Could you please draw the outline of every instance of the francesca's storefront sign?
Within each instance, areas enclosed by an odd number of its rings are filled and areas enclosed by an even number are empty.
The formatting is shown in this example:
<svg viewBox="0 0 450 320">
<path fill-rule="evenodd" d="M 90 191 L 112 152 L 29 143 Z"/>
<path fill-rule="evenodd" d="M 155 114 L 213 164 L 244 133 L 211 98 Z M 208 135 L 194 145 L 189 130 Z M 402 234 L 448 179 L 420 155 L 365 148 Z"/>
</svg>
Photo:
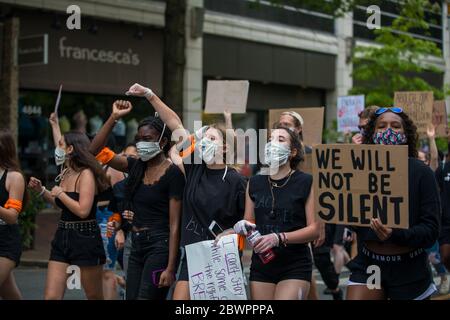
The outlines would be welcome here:
<svg viewBox="0 0 450 320">
<path fill-rule="evenodd" d="M 161 93 L 162 89 L 163 43 L 163 35 L 161 31 L 151 28 L 143 28 L 143 38 L 135 37 L 137 26 L 101 21 L 96 22 L 98 30 L 95 34 L 89 32 L 87 24 L 82 26 L 82 30 L 69 30 L 63 25 L 59 30 L 51 27 L 54 16 L 50 14 L 42 14 L 36 15 L 29 11 L 20 11 L 18 15 L 21 21 L 21 37 L 39 34 L 48 34 L 48 55 L 47 64 L 24 65 L 20 69 L 20 87 L 26 89 L 54 90 L 62 82 L 65 91 L 105 94 L 122 94 L 135 82 L 148 84 L 156 93 Z"/>
</svg>

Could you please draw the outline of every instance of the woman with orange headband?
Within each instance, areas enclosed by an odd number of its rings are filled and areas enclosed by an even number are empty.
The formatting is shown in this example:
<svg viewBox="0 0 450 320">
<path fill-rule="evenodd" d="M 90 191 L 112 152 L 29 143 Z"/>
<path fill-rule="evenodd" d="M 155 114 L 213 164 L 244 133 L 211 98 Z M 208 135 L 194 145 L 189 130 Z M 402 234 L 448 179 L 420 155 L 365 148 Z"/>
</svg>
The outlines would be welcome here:
<svg viewBox="0 0 450 320">
<path fill-rule="evenodd" d="M 21 299 L 21 295 L 16 285 L 12 271 L 19 263 L 21 252 L 21 238 L 18 223 L 18 218 L 19 214 L 22 210 L 25 193 L 25 180 L 20 171 L 19 162 L 17 156 L 16 148 L 12 134 L 8 131 L 2 130 L 0 132 L 0 236 L 0 297 L 3 299 Z"/>
</svg>

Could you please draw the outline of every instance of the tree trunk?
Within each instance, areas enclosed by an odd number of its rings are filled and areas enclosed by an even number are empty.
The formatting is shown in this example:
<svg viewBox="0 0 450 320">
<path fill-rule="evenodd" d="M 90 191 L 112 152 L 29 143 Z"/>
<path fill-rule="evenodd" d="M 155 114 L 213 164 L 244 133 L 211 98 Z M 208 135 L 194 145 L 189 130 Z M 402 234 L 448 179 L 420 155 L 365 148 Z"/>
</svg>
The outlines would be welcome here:
<svg viewBox="0 0 450 320">
<path fill-rule="evenodd" d="M 18 18 L 10 18 L 3 23 L 0 29 L 2 40 L 1 46 L 0 69 L 0 128 L 5 128 L 10 130 L 17 141 L 18 103 L 18 47 L 19 27 L 20 23 Z"/>
<path fill-rule="evenodd" d="M 177 112 L 180 117 L 182 117 L 183 103 L 183 91 L 184 71 L 186 62 L 185 51 L 186 42 L 185 37 L 186 31 L 186 14 L 187 0 L 167 0 L 165 14 L 164 62 L 163 71 L 163 99 L 167 105 Z"/>
</svg>

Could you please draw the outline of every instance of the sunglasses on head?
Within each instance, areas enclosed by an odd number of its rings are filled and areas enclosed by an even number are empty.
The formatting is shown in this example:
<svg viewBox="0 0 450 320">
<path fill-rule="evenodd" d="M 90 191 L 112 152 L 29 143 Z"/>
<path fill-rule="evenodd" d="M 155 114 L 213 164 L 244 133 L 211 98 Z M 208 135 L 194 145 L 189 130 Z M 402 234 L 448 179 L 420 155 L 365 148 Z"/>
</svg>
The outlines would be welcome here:
<svg viewBox="0 0 450 320">
<path fill-rule="evenodd" d="M 380 115 L 388 111 L 390 111 L 394 113 L 399 114 L 403 112 L 403 109 L 399 107 L 392 107 L 390 108 L 380 108 L 375 111 L 376 116 L 377 115 Z"/>
</svg>

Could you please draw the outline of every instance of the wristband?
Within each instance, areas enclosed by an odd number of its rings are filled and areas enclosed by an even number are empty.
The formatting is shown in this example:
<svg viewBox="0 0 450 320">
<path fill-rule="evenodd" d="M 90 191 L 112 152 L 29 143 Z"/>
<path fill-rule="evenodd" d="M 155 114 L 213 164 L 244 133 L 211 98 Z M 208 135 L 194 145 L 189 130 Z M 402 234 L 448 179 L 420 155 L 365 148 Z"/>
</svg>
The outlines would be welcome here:
<svg viewBox="0 0 450 320">
<path fill-rule="evenodd" d="M 151 99 L 152 98 L 154 94 L 152 90 L 148 88 L 147 87 L 144 94 L 144 98 L 145 97 L 149 99 Z"/>
<path fill-rule="evenodd" d="M 41 197 L 47 190 L 45 186 L 42 186 L 41 192 L 38 194 L 38 197 Z"/>
</svg>

